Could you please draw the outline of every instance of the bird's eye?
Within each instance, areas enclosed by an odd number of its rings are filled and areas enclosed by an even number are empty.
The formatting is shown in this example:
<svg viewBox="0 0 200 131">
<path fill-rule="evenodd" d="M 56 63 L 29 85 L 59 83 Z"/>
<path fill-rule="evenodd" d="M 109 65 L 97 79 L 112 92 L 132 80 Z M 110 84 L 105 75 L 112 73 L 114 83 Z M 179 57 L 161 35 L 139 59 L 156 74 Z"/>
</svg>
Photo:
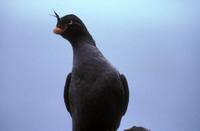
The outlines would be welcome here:
<svg viewBox="0 0 200 131">
<path fill-rule="evenodd" d="M 71 19 L 70 22 L 67 24 L 72 25 L 73 23 L 73 21 Z"/>
</svg>

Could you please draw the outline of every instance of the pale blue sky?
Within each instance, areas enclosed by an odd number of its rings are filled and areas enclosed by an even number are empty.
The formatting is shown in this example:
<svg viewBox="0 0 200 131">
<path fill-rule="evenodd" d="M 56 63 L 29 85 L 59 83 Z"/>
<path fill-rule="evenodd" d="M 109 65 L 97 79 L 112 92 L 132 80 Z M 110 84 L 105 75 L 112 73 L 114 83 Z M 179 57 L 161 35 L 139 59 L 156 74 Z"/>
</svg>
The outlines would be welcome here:
<svg viewBox="0 0 200 131">
<path fill-rule="evenodd" d="M 106 0 L 83 0 L 70 1 L 68 0 L 45 0 L 41 1 L 19 0 L 5 0 L 0 2 L 0 59 L 1 63 L 0 68 L 0 131 L 71 131 L 71 119 L 65 108 L 63 100 L 63 88 L 66 76 L 70 71 L 72 67 L 72 50 L 69 43 L 62 38 L 52 33 L 52 30 L 55 26 L 57 20 L 49 15 L 53 13 L 52 9 L 54 9 L 62 16 L 71 13 L 78 15 L 84 22 L 96 41 L 97 45 L 103 53 L 108 59 L 120 72 L 125 74 L 129 82 L 130 94 L 130 101 L 127 113 L 123 118 L 119 131 L 134 125 L 147 127 L 154 131 L 199 131 L 200 129 L 200 69 L 200 63 L 199 59 L 200 55 L 200 21 L 199 8 L 200 2 L 193 0 L 176 1 L 172 0 L 162 0 L 164 1 L 153 0 L 149 1 L 145 0 Z"/>
</svg>

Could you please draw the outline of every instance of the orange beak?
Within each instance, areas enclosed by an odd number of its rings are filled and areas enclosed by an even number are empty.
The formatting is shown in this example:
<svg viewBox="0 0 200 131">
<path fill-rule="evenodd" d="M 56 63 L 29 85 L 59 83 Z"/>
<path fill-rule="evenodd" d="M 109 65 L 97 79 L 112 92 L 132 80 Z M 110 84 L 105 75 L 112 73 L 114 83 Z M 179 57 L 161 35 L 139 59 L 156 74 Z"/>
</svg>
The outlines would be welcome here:
<svg viewBox="0 0 200 131">
<path fill-rule="evenodd" d="M 57 27 L 52 31 L 56 34 L 58 34 L 62 35 L 64 32 L 64 30 L 58 27 Z"/>
</svg>

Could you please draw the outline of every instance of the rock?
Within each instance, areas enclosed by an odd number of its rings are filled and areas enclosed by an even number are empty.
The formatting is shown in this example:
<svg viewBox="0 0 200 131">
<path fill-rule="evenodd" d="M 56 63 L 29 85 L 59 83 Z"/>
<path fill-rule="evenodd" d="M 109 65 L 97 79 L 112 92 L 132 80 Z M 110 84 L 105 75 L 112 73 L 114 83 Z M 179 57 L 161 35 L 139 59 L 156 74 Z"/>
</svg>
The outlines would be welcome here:
<svg viewBox="0 0 200 131">
<path fill-rule="evenodd" d="M 150 131 L 150 130 L 143 127 L 139 127 L 133 126 L 132 128 L 124 130 L 125 131 Z"/>
</svg>

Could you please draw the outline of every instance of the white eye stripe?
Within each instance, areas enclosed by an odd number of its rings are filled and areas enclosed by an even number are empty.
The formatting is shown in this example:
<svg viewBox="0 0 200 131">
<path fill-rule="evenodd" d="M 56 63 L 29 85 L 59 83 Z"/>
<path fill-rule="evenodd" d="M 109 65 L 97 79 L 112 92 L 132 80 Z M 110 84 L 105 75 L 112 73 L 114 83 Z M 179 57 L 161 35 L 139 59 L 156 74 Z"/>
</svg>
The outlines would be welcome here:
<svg viewBox="0 0 200 131">
<path fill-rule="evenodd" d="M 70 22 L 67 24 L 72 25 L 73 23 L 73 21 L 71 19 Z"/>
</svg>

